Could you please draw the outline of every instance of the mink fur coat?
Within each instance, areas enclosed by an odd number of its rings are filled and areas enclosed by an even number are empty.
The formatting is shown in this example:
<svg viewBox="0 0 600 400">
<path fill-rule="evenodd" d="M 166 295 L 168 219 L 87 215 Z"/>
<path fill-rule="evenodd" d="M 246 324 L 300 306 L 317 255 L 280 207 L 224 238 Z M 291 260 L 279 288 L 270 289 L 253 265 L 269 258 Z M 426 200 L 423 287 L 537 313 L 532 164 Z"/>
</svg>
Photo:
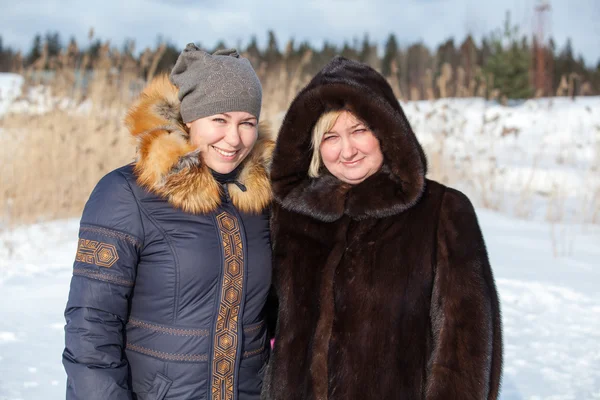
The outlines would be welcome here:
<svg viewBox="0 0 600 400">
<path fill-rule="evenodd" d="M 274 252 L 274 285 L 279 301 L 275 346 L 266 374 L 262 398 L 274 400 L 432 399 L 491 400 L 498 398 L 502 365 L 502 339 L 499 301 L 482 234 L 472 205 L 463 193 L 426 178 L 426 157 L 391 88 L 381 75 L 366 65 L 336 57 L 296 97 L 284 119 L 274 153 L 271 171 L 275 202 L 271 221 Z M 323 111 L 346 108 L 365 121 L 378 139 L 385 160 L 380 171 L 355 186 L 343 183 L 325 170 L 318 179 L 308 177 L 313 126 Z"/>
</svg>

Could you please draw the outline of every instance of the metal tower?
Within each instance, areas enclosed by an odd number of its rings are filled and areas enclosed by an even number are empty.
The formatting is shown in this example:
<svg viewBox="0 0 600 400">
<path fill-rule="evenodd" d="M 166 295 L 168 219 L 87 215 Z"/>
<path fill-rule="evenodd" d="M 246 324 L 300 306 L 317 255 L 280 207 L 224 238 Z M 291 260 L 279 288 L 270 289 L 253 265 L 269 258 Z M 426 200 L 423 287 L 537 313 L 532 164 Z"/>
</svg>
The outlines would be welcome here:
<svg viewBox="0 0 600 400">
<path fill-rule="evenodd" d="M 543 95 L 547 95 L 549 90 L 548 86 L 549 78 L 551 79 L 548 69 L 546 33 L 546 29 L 548 25 L 547 16 L 551 9 L 550 4 L 548 0 L 538 0 L 535 9 L 534 41 L 533 45 L 535 64 L 534 82 L 536 93 L 540 93 Z"/>
</svg>

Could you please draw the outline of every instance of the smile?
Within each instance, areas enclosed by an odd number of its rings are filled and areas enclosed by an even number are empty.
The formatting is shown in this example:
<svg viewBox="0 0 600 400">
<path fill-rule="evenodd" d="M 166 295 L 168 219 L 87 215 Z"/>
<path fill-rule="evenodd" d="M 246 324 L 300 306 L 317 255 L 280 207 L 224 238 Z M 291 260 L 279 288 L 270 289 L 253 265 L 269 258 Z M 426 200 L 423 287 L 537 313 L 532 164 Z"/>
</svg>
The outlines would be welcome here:
<svg viewBox="0 0 600 400">
<path fill-rule="evenodd" d="M 240 151 L 238 150 L 230 151 L 226 151 L 221 149 L 214 146 L 211 146 L 216 152 L 225 158 L 230 159 L 235 157 L 235 155 Z"/>
<path fill-rule="evenodd" d="M 349 162 L 342 162 L 343 165 L 349 167 L 355 166 L 356 165 L 361 162 L 361 161 L 365 159 L 363 158 L 357 160 Z"/>
</svg>

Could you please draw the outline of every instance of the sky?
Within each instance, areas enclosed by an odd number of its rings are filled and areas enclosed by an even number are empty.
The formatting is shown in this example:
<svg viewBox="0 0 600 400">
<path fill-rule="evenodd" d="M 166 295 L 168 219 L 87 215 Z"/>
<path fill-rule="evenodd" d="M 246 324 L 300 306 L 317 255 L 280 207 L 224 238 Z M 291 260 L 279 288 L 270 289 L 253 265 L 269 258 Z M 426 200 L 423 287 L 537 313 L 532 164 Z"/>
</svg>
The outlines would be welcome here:
<svg viewBox="0 0 600 400">
<path fill-rule="evenodd" d="M 510 11 L 513 24 L 519 25 L 521 33 L 531 36 L 535 26 L 535 7 L 540 0 L 305 0 L 112 0 L 92 1 L 70 0 L 0 0 L 0 34 L 4 45 L 27 52 L 30 48 L 35 34 L 58 31 L 65 42 L 73 35 L 81 47 L 89 44 L 88 33 L 93 26 L 96 38 L 110 41 L 113 46 L 121 47 L 126 39 L 135 39 L 137 52 L 149 46 L 154 48 L 159 36 L 182 48 L 191 41 L 208 48 L 214 47 L 220 39 L 232 47 L 246 44 L 254 34 L 260 46 L 266 45 L 268 29 L 274 31 L 282 49 L 291 37 L 298 43 L 306 40 L 318 47 L 325 41 L 341 45 L 345 41 L 361 40 L 366 32 L 372 41 L 383 44 L 390 33 L 394 33 L 400 45 L 407 46 L 420 40 L 433 49 L 451 36 L 458 45 L 469 33 L 477 40 L 502 27 L 506 11 Z M 595 66 L 600 60 L 600 0 L 549 0 L 552 9 L 546 15 L 545 32 L 552 35 L 559 50 L 571 37 L 576 56 L 581 55 L 589 66 Z"/>
</svg>

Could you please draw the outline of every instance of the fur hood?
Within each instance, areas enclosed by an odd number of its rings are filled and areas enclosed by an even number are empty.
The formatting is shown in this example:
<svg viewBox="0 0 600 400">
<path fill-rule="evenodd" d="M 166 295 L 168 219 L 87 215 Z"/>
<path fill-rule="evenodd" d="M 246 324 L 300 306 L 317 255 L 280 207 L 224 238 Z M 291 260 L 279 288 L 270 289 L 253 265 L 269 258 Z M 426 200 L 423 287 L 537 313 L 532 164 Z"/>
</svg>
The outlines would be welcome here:
<svg viewBox="0 0 600 400">
<path fill-rule="evenodd" d="M 130 133 L 137 141 L 137 154 L 134 171 L 139 185 L 165 198 L 175 207 L 194 214 L 204 214 L 215 210 L 221 204 L 222 186 L 214 179 L 210 170 L 202 161 L 200 154 L 189 142 L 189 132 L 182 120 L 177 87 L 172 84 L 165 74 L 156 78 L 148 85 L 128 111 L 125 122 Z M 251 152 L 243 162 L 238 180 L 247 189 L 243 192 L 236 184 L 229 184 L 228 189 L 233 203 L 240 211 L 248 213 L 260 213 L 269 205 L 272 196 L 268 173 L 268 168 L 274 143 L 269 137 L 266 127 L 262 123 L 259 127 L 258 139 Z"/>
<path fill-rule="evenodd" d="M 425 187 L 426 157 L 411 127 L 389 85 L 382 76 L 369 66 L 337 56 L 320 71 L 293 101 L 283 121 L 273 158 L 272 179 L 275 199 L 286 209 L 308 215 L 326 222 L 335 221 L 345 214 L 355 219 L 380 218 L 397 214 L 412 206 L 420 199 Z M 318 178 L 309 178 L 308 172 L 312 154 L 311 145 L 312 129 L 319 118 L 325 111 L 347 108 L 366 122 L 379 140 L 385 163 L 381 170 L 360 184 L 353 186 L 340 181 L 326 171 Z"/>
</svg>

